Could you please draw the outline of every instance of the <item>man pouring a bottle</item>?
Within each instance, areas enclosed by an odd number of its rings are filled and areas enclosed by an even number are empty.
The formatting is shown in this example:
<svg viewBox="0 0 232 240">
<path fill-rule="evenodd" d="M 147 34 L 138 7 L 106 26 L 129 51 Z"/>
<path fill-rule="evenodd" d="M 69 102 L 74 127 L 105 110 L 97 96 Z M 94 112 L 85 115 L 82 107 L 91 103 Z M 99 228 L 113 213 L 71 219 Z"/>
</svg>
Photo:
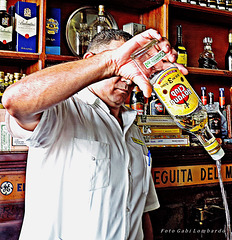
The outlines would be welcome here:
<svg viewBox="0 0 232 240">
<path fill-rule="evenodd" d="M 84 239 L 92 240 L 153 239 L 152 234 L 143 230 L 142 218 L 145 222 L 145 226 L 149 226 L 148 212 L 160 207 L 158 201 L 150 173 L 151 167 L 150 160 L 147 156 L 148 152 L 139 129 L 133 123 L 137 112 L 126 108 L 123 104 L 130 94 L 134 85 L 138 85 L 146 97 L 150 96 L 152 89 L 150 83 L 140 72 L 130 57 L 134 51 L 156 37 L 160 41 L 159 46 L 167 55 L 162 61 L 162 69 L 168 67 L 176 58 L 176 53 L 171 47 L 168 41 L 162 38 L 156 30 L 150 29 L 132 38 L 125 32 L 114 30 L 110 30 L 100 33 L 93 39 L 83 60 L 74 61 L 53 66 L 31 74 L 5 90 L 2 101 L 7 111 L 6 119 L 7 127 L 13 136 L 25 139 L 29 146 L 26 179 L 25 215 L 20 240 L 50 240 L 61 239 L 65 240 Z M 181 71 L 187 75 L 187 70 L 179 65 Z"/>
</svg>

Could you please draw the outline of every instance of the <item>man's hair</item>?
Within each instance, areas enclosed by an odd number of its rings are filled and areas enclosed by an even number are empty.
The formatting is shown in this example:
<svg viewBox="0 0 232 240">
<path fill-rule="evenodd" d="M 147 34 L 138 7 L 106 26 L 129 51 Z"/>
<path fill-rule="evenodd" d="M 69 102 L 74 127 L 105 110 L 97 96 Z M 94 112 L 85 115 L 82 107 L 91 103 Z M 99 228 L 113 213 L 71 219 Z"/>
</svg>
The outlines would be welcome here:
<svg viewBox="0 0 232 240">
<path fill-rule="evenodd" d="M 109 45 L 113 40 L 117 41 L 124 40 L 122 41 L 127 41 L 132 38 L 132 37 L 133 36 L 126 32 L 121 30 L 110 29 L 108 30 L 104 30 L 99 33 L 95 35 L 91 41 L 88 46 L 87 52 L 99 53 L 100 52 L 107 49 L 107 45 Z"/>
</svg>

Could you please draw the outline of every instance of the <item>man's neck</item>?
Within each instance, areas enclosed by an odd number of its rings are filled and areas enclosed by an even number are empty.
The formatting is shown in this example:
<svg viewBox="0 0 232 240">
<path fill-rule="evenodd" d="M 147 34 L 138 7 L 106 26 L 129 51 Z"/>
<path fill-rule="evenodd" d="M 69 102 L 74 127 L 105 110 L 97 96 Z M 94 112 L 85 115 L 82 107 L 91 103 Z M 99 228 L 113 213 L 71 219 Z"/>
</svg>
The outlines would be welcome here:
<svg viewBox="0 0 232 240">
<path fill-rule="evenodd" d="M 121 127 L 122 129 L 123 127 L 123 120 L 122 119 L 121 108 L 110 108 L 110 113 L 116 118 L 119 123 Z"/>
</svg>

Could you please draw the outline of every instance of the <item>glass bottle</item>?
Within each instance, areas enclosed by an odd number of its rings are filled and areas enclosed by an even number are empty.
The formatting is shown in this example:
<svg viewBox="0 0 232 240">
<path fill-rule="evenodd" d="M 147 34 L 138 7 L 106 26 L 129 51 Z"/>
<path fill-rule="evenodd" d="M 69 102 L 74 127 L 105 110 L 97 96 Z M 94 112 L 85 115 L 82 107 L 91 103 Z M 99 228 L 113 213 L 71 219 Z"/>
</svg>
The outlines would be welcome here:
<svg viewBox="0 0 232 240">
<path fill-rule="evenodd" d="M 204 46 L 204 50 L 200 55 L 200 57 L 198 61 L 199 62 L 199 66 L 200 68 L 204 68 L 217 69 L 217 62 L 215 60 L 214 53 L 213 53 L 211 45 L 213 41 L 211 37 L 205 37 L 203 40 Z"/>
<path fill-rule="evenodd" d="M 105 15 L 104 6 L 105 5 L 99 5 L 98 10 L 98 16 L 96 20 L 91 24 L 90 23 L 91 32 L 91 36 L 94 37 L 94 35 L 104 30 L 110 29 L 111 28 L 109 24 Z"/>
<path fill-rule="evenodd" d="M 219 106 L 221 118 L 221 132 L 222 138 L 226 138 L 228 134 L 228 127 L 227 118 L 226 107 L 225 90 L 224 88 L 219 88 Z"/>
<path fill-rule="evenodd" d="M 130 107 L 134 110 L 136 110 L 138 115 L 143 115 L 144 113 L 144 97 L 142 92 L 137 85 L 133 88 L 133 89 L 131 93 L 130 100 Z"/>
<path fill-rule="evenodd" d="M 160 60 L 164 57 L 165 53 L 157 47 L 158 40 L 154 39 L 150 43 L 146 44 L 143 48 L 136 51 L 130 56 L 145 77 L 149 79 L 153 89 L 168 112 L 179 127 L 196 136 L 210 156 L 215 160 L 219 160 L 224 156 L 224 152 L 220 145 L 208 127 L 208 118 L 207 111 L 200 99 L 185 77 L 174 64 L 170 67 L 160 72 L 155 73 L 159 67 Z"/>
<path fill-rule="evenodd" d="M 208 94 L 209 98 L 209 102 L 206 106 L 206 108 L 208 115 L 208 122 L 210 130 L 214 135 L 217 138 L 221 138 L 221 118 L 219 112 L 219 105 L 214 102 L 214 93 L 210 92 Z"/>
<path fill-rule="evenodd" d="M 217 8 L 223 10 L 225 10 L 226 5 L 225 0 L 216 0 Z"/>
<path fill-rule="evenodd" d="M 165 113 L 165 109 L 163 105 L 160 101 L 155 92 L 153 91 L 150 98 L 148 100 L 148 115 L 164 115 Z"/>
<path fill-rule="evenodd" d="M 87 12 L 83 11 L 81 12 L 80 13 L 80 19 L 79 26 L 76 30 L 76 52 L 79 56 L 83 56 L 87 49 L 89 44 L 89 41 L 91 37 L 90 31 L 87 22 L 86 17 L 86 13 Z"/>
<path fill-rule="evenodd" d="M 207 0 L 207 7 L 216 8 L 217 8 L 216 0 Z"/>
<path fill-rule="evenodd" d="M 199 5 L 199 0 L 190 0 L 190 3 L 195 5 Z"/>
<path fill-rule="evenodd" d="M 6 8 L 7 10 L 7 1 L 5 0 L 0 0 L 0 50 L 12 50 L 13 46 L 12 46 L 13 28 L 11 15 L 7 13 Z"/>
<path fill-rule="evenodd" d="M 229 31 L 228 40 L 229 44 L 228 47 L 225 57 L 225 69 L 231 71 L 232 71 L 232 30 Z"/>
<path fill-rule="evenodd" d="M 199 0 L 199 5 L 202 6 L 207 6 L 207 0 Z"/>
<path fill-rule="evenodd" d="M 5 89 L 4 82 L 4 78 L 0 77 L 0 109 L 3 109 L 4 108 L 2 104 L 2 97 Z"/>
<path fill-rule="evenodd" d="M 176 52 L 177 50 L 178 56 L 177 60 L 176 62 L 185 66 L 186 68 L 187 66 L 187 53 L 186 49 L 183 45 L 182 38 L 182 27 L 181 25 L 177 25 L 177 41 L 175 47 Z"/>
<path fill-rule="evenodd" d="M 201 87 L 201 100 L 204 106 L 205 105 L 207 104 L 207 100 L 206 87 Z"/>
<path fill-rule="evenodd" d="M 225 10 L 232 11 L 232 0 L 226 0 L 225 2 L 226 6 L 225 4 Z"/>
</svg>

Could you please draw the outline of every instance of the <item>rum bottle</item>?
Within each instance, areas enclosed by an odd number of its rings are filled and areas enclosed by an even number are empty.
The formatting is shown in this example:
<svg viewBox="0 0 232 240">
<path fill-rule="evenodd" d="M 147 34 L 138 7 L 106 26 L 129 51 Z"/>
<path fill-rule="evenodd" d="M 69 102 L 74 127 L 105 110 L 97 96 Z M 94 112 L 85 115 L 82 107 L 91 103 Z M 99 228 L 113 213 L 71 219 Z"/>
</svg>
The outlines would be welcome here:
<svg viewBox="0 0 232 240">
<path fill-rule="evenodd" d="M 215 160 L 219 160 L 224 156 L 224 152 L 220 145 L 208 127 L 208 117 L 206 109 L 202 102 L 185 77 L 174 64 L 172 66 L 157 73 L 157 67 L 164 67 L 160 62 L 164 57 L 166 55 L 162 49 L 158 46 L 159 42 L 157 39 L 153 39 L 148 43 L 131 54 L 131 58 L 144 76 L 148 79 L 153 87 L 153 89 L 168 112 L 178 126 L 196 136 L 210 156 Z"/>
<path fill-rule="evenodd" d="M 229 44 L 228 47 L 225 57 L 225 69 L 231 71 L 232 71 L 232 30 L 229 31 L 228 40 Z"/>
<path fill-rule="evenodd" d="M 7 1 L 5 0 L 0 0 L 0 50 L 12 50 L 13 48 L 12 44 L 13 32 L 12 17 L 7 12 Z"/>
<path fill-rule="evenodd" d="M 130 106 L 132 109 L 137 111 L 137 115 L 143 115 L 144 113 L 144 97 L 142 92 L 137 85 L 133 88 L 133 89 L 131 93 L 130 100 Z"/>
<path fill-rule="evenodd" d="M 177 50 L 178 56 L 177 60 L 176 62 L 185 66 L 186 68 L 187 64 L 187 53 L 186 49 L 183 45 L 182 38 L 182 27 L 181 25 L 177 25 L 177 41 L 175 47 L 176 52 Z"/>
</svg>

